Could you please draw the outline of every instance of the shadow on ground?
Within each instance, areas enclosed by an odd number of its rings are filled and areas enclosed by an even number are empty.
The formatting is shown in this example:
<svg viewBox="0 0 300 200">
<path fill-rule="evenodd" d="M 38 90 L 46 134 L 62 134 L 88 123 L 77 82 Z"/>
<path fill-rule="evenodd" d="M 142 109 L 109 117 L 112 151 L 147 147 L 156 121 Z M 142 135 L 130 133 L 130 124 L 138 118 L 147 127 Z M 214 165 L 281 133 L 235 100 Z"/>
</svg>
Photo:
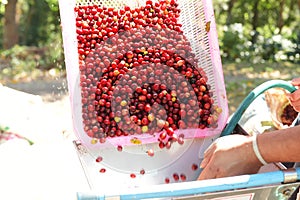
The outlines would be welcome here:
<svg viewBox="0 0 300 200">
<path fill-rule="evenodd" d="M 10 83 L 5 84 L 5 87 L 6 86 L 13 89 L 24 92 L 29 94 L 38 95 L 42 97 L 43 101 L 47 102 L 51 102 L 58 101 L 64 98 L 64 97 L 68 95 L 67 81 L 64 77 L 59 79 L 49 80 L 34 80 L 30 82 Z"/>
</svg>

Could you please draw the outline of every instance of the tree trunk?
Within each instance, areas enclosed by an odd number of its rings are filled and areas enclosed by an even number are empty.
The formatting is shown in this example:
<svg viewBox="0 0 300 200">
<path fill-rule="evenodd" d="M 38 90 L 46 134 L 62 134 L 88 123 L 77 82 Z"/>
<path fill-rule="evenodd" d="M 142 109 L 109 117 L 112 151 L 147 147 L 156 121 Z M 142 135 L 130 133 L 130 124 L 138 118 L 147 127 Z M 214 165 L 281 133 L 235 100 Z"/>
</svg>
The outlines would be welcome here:
<svg viewBox="0 0 300 200">
<path fill-rule="evenodd" d="M 234 6 L 234 2 L 235 4 L 236 0 L 229 0 L 228 5 L 227 17 L 226 21 L 226 25 L 230 25 L 232 16 L 232 10 Z"/>
<path fill-rule="evenodd" d="M 255 44 L 257 39 L 257 32 L 258 22 L 259 12 L 258 8 L 259 4 L 259 0 L 255 0 L 253 8 L 253 13 L 252 24 L 251 22 L 252 26 L 252 29 L 254 33 L 251 40 L 252 43 Z"/>
<path fill-rule="evenodd" d="M 4 20 L 3 47 L 4 49 L 8 49 L 12 47 L 16 44 L 18 43 L 18 26 L 16 17 L 16 13 L 17 1 L 19 0 L 9 0 L 5 6 Z"/>
<path fill-rule="evenodd" d="M 300 0 L 292 0 L 289 2 L 289 6 L 288 9 L 289 7 L 289 12 L 297 13 L 297 9 L 300 9 Z M 289 23 L 291 22 L 289 21 L 293 21 L 293 19 L 295 16 L 295 14 L 291 15 L 290 13 L 287 17 L 286 21 Z M 295 9 L 296 11 L 296 12 L 294 11 Z"/>
<path fill-rule="evenodd" d="M 281 0 L 280 3 L 279 14 L 277 24 L 278 29 L 279 27 L 279 33 L 280 35 L 283 25 L 284 25 L 283 12 L 285 4 L 285 0 Z"/>
</svg>

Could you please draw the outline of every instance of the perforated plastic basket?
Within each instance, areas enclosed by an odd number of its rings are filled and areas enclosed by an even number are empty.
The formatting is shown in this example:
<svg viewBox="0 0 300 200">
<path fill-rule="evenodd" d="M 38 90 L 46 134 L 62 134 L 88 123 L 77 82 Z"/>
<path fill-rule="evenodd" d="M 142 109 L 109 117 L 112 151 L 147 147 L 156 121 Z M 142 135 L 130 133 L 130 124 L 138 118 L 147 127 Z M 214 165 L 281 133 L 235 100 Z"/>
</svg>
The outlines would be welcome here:
<svg viewBox="0 0 300 200">
<path fill-rule="evenodd" d="M 225 125 L 228 115 L 227 101 L 219 52 L 216 29 L 211 1 L 205 0 L 136 1 L 88 0 L 59 0 L 67 75 L 73 115 L 74 130 L 82 146 L 87 149 L 87 154 L 80 155 L 86 163 L 98 185 L 106 189 L 111 188 L 107 181 L 113 179 L 114 184 L 118 181 L 120 187 L 124 186 L 133 187 L 146 184 L 154 184 L 193 180 L 198 176 L 200 171 L 198 165 L 202 159 L 203 152 L 213 139 L 219 136 Z"/>
</svg>

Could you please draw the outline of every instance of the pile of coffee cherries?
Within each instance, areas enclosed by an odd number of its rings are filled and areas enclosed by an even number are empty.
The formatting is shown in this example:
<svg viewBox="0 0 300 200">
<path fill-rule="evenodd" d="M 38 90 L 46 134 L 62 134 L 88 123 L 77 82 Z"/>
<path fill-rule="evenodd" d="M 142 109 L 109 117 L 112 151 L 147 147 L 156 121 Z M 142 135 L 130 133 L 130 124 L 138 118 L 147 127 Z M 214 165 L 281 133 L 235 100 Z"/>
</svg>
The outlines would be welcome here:
<svg viewBox="0 0 300 200">
<path fill-rule="evenodd" d="M 89 137 L 105 141 L 105 138 L 141 134 L 152 134 L 159 133 L 159 141 L 162 148 L 175 141 L 182 142 L 184 135 L 174 133 L 180 129 L 203 129 L 217 126 L 218 115 L 221 113 L 221 109 L 214 106 L 211 89 L 206 75 L 203 69 L 198 66 L 198 61 L 195 57 L 189 42 L 183 33 L 182 26 L 179 22 L 180 10 L 175 0 L 161 0 L 157 1 L 147 0 L 145 5 L 134 8 L 126 6 L 119 10 L 101 5 L 79 5 L 75 7 L 80 75 L 80 83 L 82 102 L 82 116 L 84 130 Z"/>
</svg>

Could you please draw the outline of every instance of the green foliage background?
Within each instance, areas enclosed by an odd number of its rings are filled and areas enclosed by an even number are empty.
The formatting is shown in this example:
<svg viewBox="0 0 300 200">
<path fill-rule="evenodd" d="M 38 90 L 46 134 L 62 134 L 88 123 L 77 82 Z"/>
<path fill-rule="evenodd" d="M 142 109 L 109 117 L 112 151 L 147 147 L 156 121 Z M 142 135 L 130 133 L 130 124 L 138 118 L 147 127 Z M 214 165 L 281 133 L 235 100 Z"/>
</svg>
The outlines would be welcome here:
<svg viewBox="0 0 300 200">
<path fill-rule="evenodd" d="M 228 1 L 220 0 L 214 0 L 215 10 L 215 15 L 218 26 L 218 31 L 220 42 L 220 47 L 222 51 L 222 56 L 224 61 L 244 61 L 257 63 L 267 61 L 288 61 L 296 63 L 299 63 L 300 59 L 299 55 L 300 51 L 300 20 L 299 5 L 297 5 L 297 0 L 251 0 L 247 1 L 235 0 L 230 0 L 236 2 L 229 13 Z M 284 2 L 282 14 L 282 25 L 279 25 L 280 11 L 280 2 Z M 255 16 L 254 15 L 257 11 L 257 20 L 254 20 Z M 257 10 L 255 10 L 254 6 L 257 1 Z"/>
</svg>

